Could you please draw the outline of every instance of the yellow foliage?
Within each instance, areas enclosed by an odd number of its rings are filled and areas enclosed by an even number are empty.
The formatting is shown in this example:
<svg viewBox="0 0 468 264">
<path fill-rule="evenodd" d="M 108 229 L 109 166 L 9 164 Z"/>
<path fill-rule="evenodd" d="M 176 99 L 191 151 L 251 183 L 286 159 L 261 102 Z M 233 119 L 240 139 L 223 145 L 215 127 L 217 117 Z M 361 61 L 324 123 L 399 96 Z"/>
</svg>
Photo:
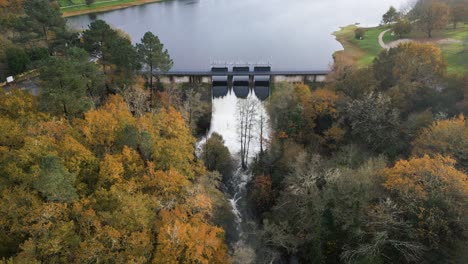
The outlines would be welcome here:
<svg viewBox="0 0 468 264">
<path fill-rule="evenodd" d="M 432 44 L 412 42 L 406 42 L 408 43 L 403 43 L 398 46 L 399 52 L 395 60 L 395 66 L 393 69 L 393 74 L 395 79 L 401 81 L 411 81 L 418 76 L 424 76 L 427 72 L 441 76 L 446 72 L 446 63 L 440 49 L 436 46 Z"/>
<path fill-rule="evenodd" d="M 163 207 L 171 208 L 175 202 L 182 200 L 190 183 L 187 178 L 176 171 L 172 169 L 167 172 L 156 170 L 153 163 L 149 162 L 147 165 L 148 169 L 147 174 L 144 175 L 142 181 L 143 189 L 157 196 L 157 197 L 161 202 Z"/>
<path fill-rule="evenodd" d="M 0 146 L 3 146 L 11 148 L 19 148 L 22 146 L 25 135 L 25 131 L 24 130 L 18 123 L 14 121 L 9 118 L 3 117 L 0 116 Z"/>
<path fill-rule="evenodd" d="M 18 91 L 12 91 L 10 95 L 0 96 L 0 172 L 7 175 L 0 183 L 8 183 L 6 187 L 0 185 L 0 216 L 1 231 L 12 238 L 8 243 L 19 249 L 15 259 L 18 263 L 40 261 L 86 263 L 149 263 L 152 259 L 156 263 L 226 263 L 228 258 L 223 229 L 211 225 L 213 206 L 212 186 L 200 184 L 195 178 L 205 173 L 204 167 L 194 156 L 194 139 L 179 112 L 172 108 L 164 109 L 135 118 L 121 96 L 110 96 L 105 105 L 84 114 L 84 119 L 77 118 L 70 120 L 51 117 L 37 113 L 35 98 Z M 78 189 L 79 197 L 73 204 L 45 202 L 36 189 L 35 184 L 40 175 L 43 158 L 50 155 L 58 157 L 68 172 L 78 176 L 72 187 Z M 147 147 L 144 159 L 151 159 L 145 164 L 138 150 L 116 144 L 121 142 L 123 129 L 133 125 L 140 133 L 147 132 L 144 138 L 131 131 L 127 134 L 139 137 L 132 141 L 137 147 Z"/>
<path fill-rule="evenodd" d="M 109 187 L 114 184 L 120 183 L 120 184 L 124 182 L 124 167 L 122 163 L 121 158 L 117 155 L 112 155 L 106 154 L 100 164 L 100 176 L 98 185 L 105 188 Z"/>
<path fill-rule="evenodd" d="M 2 88 L 0 91 L 0 116 L 8 116 L 12 118 L 19 119 L 23 121 L 31 121 L 38 118 L 40 116 L 44 117 L 44 114 L 37 114 L 37 101 L 35 97 L 26 91 L 22 91 L 18 89 L 13 89 L 7 94 Z"/>
<path fill-rule="evenodd" d="M 81 129 L 89 144 L 95 149 L 103 149 L 107 152 L 112 148 L 115 142 L 117 131 L 127 125 L 134 125 L 136 121 L 129 111 L 127 105 L 121 96 L 117 95 L 111 96 L 103 107 L 99 109 L 85 113 L 85 121 Z"/>
<path fill-rule="evenodd" d="M 468 166 L 468 123 L 463 115 L 459 116 L 449 120 L 444 120 L 438 121 L 428 128 L 424 129 L 413 143 L 413 155 L 420 156 L 427 154 L 428 155 L 439 154 L 447 156 L 451 156 L 456 159 L 460 167 L 464 167 Z"/>
<path fill-rule="evenodd" d="M 313 109 L 316 116 L 323 115 L 327 114 L 333 117 L 336 117 L 337 113 L 336 107 L 336 103 L 338 99 L 338 97 L 335 92 L 332 91 L 327 89 L 318 89 L 313 92 L 312 91 L 311 98 L 309 104 L 312 109 Z"/>
<path fill-rule="evenodd" d="M 336 124 L 334 125 L 326 131 L 324 133 L 325 144 L 331 149 L 336 149 L 338 145 L 342 140 L 346 132 L 345 130 L 339 127 Z"/>
<path fill-rule="evenodd" d="M 451 193 L 459 194 L 468 197 L 468 186 L 467 175 L 460 171 L 454 168 L 455 160 L 438 155 L 432 158 L 426 155 L 420 158 L 413 158 L 409 160 L 401 160 L 396 163 L 394 167 L 385 169 L 384 174 L 386 178 L 384 186 L 388 189 L 399 194 L 405 201 L 411 201 L 415 199 L 420 200 L 427 200 L 430 193 L 436 192 L 445 195 L 451 195 Z"/>
<path fill-rule="evenodd" d="M 168 109 L 162 109 L 155 116 L 147 115 L 141 118 L 138 124 L 141 131 L 146 131 L 151 134 L 154 143 L 153 150 L 154 160 L 156 168 L 167 171 L 173 168 L 179 172 L 190 178 L 201 174 L 204 172 L 202 163 L 194 162 L 194 146 L 195 140 L 192 135 L 181 114 L 171 107 Z"/>
<path fill-rule="evenodd" d="M 96 161 L 96 158 L 90 150 L 89 150 L 74 138 L 69 135 L 65 135 L 58 145 L 58 150 L 61 156 L 64 160 L 64 164 L 70 172 L 74 173 L 79 174 L 82 169 L 88 164 Z"/>
<path fill-rule="evenodd" d="M 126 175 L 128 175 L 128 177 L 139 177 L 143 175 L 145 171 L 144 164 L 144 163 L 139 154 L 137 151 L 130 148 L 126 146 L 124 146 L 121 156 L 122 156 L 122 163 L 124 164 Z"/>
<path fill-rule="evenodd" d="M 311 92 L 309 86 L 308 86 L 304 84 L 296 84 L 294 87 L 294 89 L 295 95 L 299 103 L 304 107 L 307 103 L 308 99 L 310 98 Z"/>
<path fill-rule="evenodd" d="M 158 243 L 153 261 L 153 263 L 198 263 L 202 264 L 221 263 L 229 263 L 226 246 L 224 244 L 224 232 L 222 228 L 216 227 L 204 222 L 202 218 L 197 215 L 190 216 L 184 209 L 178 207 L 170 211 L 164 211 L 160 212 L 161 218 L 160 230 L 158 234 Z"/>
</svg>

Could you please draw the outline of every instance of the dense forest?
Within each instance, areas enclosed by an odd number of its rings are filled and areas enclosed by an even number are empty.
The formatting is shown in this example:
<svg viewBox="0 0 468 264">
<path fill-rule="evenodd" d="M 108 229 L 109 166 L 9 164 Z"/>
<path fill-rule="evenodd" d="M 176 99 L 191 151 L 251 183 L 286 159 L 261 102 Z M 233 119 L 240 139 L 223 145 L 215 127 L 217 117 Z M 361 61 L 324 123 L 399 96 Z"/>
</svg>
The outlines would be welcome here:
<svg viewBox="0 0 468 264">
<path fill-rule="evenodd" d="M 157 37 L 150 33 L 146 34 L 138 45 L 133 46 L 125 33 L 113 29 L 103 21 L 98 20 L 82 33 L 69 31 L 54 4 L 44 0 L 2 3 L 2 58 L 7 64 L 7 74 L 23 74 L 38 84 L 40 88 L 39 97 L 7 85 L 0 93 L 0 257 L 9 263 L 225 263 L 228 258 L 223 229 L 215 225 L 215 214 L 225 206 L 223 194 L 217 189 L 220 179 L 219 173 L 207 171 L 203 163 L 195 158 L 194 144 L 197 128 L 209 121 L 210 107 L 205 97 L 210 98 L 208 87 L 153 87 L 152 77 L 137 75 L 140 63 L 161 71 L 171 68 L 172 61 Z M 100 57 L 97 64 L 89 60 L 90 56 Z"/>
<path fill-rule="evenodd" d="M 236 165 L 220 135 L 213 134 L 201 148 L 198 158 L 195 149 L 196 138 L 202 136 L 210 126 L 211 88 L 200 84 L 170 85 L 161 83 L 157 75 L 145 73 L 142 69 L 159 72 L 169 71 L 173 64 L 169 54 L 156 35 L 149 32 L 134 46 L 125 32 L 113 28 L 101 20 L 96 20 L 80 33 L 67 28 L 54 0 L 0 0 L 0 78 L 14 75 L 18 85 L 31 80 L 40 88 L 37 96 L 7 83 L 0 90 L 0 257 L 4 263 L 393 263 L 462 263 L 468 259 L 468 175 L 468 76 L 446 74 L 447 64 L 438 47 L 424 43 L 405 43 L 380 53 L 370 66 L 362 68 L 337 58 L 325 83 L 275 83 L 266 106 L 272 131 L 255 158 L 242 166 L 255 176 L 248 186 L 250 202 L 258 224 L 256 252 L 239 249 L 232 253 L 226 233 L 231 212 L 221 187 Z M 427 1 L 419 1 L 413 13 Z"/>
<path fill-rule="evenodd" d="M 467 239 L 468 209 L 468 123 L 465 116 L 468 112 L 468 75 L 447 74 L 447 64 L 438 47 L 428 43 L 409 42 L 381 52 L 369 67 L 360 67 L 341 57 L 336 57 L 333 69 L 325 85 L 307 84 L 276 84 L 268 105 L 273 133 L 268 150 L 258 156 L 252 169 L 255 175 L 250 188 L 250 198 L 259 217 L 261 241 L 257 253 L 256 263 L 466 263 L 468 246 Z M 421 30 L 430 36 L 432 31 L 466 21 L 466 13 L 457 11 L 466 9 L 466 3 L 459 1 L 420 1 L 404 16 L 391 9 L 383 17 L 384 22 L 395 23 L 393 27 L 398 28 L 401 19 L 415 19 L 414 30 Z"/>
</svg>

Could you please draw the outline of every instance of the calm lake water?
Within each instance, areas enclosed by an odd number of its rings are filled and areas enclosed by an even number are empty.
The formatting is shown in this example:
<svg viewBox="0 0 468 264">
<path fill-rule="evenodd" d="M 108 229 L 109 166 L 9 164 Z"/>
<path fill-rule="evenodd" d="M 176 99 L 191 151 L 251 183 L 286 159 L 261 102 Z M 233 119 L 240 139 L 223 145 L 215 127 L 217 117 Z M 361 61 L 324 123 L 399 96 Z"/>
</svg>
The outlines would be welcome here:
<svg viewBox="0 0 468 264">
<path fill-rule="evenodd" d="M 270 62 L 274 70 L 321 70 L 328 69 L 333 52 L 343 48 L 330 34 L 341 26 L 356 23 L 368 26 L 376 25 L 380 22 L 382 14 L 392 5 L 399 9 L 407 0 L 253 0 L 174 0 L 160 3 L 155 3 L 97 14 L 97 19 L 103 19 L 115 27 L 123 30 L 131 36 L 133 42 L 139 42 L 145 32 L 150 31 L 157 35 L 165 45 L 174 61 L 173 70 L 208 70 L 212 61 L 242 62 Z M 70 26 L 84 30 L 92 20 L 90 14 L 68 18 Z"/>
</svg>

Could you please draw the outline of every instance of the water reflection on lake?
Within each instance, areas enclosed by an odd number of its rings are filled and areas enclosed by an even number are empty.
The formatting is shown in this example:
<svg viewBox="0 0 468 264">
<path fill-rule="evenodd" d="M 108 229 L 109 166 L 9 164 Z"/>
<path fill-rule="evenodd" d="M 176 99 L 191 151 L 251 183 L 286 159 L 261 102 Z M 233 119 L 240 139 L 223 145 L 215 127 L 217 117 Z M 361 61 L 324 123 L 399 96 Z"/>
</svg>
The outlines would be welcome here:
<svg viewBox="0 0 468 264">
<path fill-rule="evenodd" d="M 407 0 L 296 0 L 292 1 L 276 0 L 175 0 L 139 6 L 97 14 L 95 18 L 104 20 L 128 33 L 134 42 L 139 42 L 145 32 L 151 31 L 158 36 L 168 49 L 174 61 L 173 70 L 208 70 L 211 62 L 216 61 L 270 62 L 274 70 L 326 70 L 331 62 L 333 52 L 342 48 L 331 34 L 341 26 L 358 22 L 364 25 L 375 25 L 380 22 L 382 14 L 392 5 L 398 7 Z M 68 19 L 71 26 L 80 29 L 86 29 L 93 16 L 83 15 Z"/>
</svg>

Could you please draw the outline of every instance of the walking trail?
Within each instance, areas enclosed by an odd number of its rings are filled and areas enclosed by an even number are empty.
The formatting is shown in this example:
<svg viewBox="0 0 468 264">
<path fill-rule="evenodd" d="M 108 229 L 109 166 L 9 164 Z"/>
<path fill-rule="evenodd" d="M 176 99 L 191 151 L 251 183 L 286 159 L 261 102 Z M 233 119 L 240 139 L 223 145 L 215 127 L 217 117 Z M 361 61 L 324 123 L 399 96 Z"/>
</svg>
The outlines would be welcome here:
<svg viewBox="0 0 468 264">
<path fill-rule="evenodd" d="M 409 42 L 416 42 L 419 40 L 408 39 L 408 38 L 396 40 L 386 44 L 383 40 L 383 36 L 389 31 L 392 29 L 388 29 L 381 32 L 378 37 L 379 44 L 382 48 L 387 50 L 391 48 L 397 47 L 399 44 Z M 426 42 L 431 42 L 439 44 L 447 44 L 458 43 L 462 43 L 462 41 L 460 40 L 455 39 L 451 38 L 446 38 L 442 39 L 429 41 Z"/>
</svg>

